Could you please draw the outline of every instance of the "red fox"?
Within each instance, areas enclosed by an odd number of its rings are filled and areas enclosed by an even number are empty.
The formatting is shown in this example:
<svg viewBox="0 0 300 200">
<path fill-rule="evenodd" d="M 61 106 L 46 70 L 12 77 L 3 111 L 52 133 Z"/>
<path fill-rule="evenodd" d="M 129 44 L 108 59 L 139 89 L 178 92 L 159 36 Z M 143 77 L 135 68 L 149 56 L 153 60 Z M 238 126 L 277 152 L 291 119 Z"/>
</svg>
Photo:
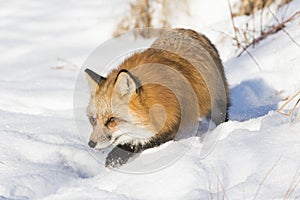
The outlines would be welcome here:
<svg viewBox="0 0 300 200">
<path fill-rule="evenodd" d="M 160 35 L 148 49 L 135 53 L 124 61 L 118 68 L 110 72 L 107 77 L 102 77 L 89 69 L 85 69 L 91 92 L 90 102 L 87 109 L 87 114 L 93 129 L 88 145 L 97 150 L 106 148 L 112 145 L 116 146 L 108 155 L 106 159 L 106 167 L 118 167 L 125 163 L 131 155 L 174 139 L 180 127 L 186 127 L 203 117 L 211 118 L 217 125 L 227 120 L 227 108 L 229 104 L 229 96 L 228 87 L 221 60 L 216 49 L 204 35 L 188 29 L 171 29 Z"/>
</svg>

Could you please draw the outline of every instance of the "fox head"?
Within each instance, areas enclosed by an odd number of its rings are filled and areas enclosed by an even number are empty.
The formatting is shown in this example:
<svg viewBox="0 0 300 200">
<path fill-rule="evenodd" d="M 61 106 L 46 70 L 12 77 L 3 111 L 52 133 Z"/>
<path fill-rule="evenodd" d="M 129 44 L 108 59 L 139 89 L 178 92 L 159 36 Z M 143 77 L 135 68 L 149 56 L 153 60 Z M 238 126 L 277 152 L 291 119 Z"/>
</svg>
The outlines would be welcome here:
<svg viewBox="0 0 300 200">
<path fill-rule="evenodd" d="M 137 144 L 140 143 L 142 144 L 146 142 L 155 134 L 156 130 L 151 121 L 151 113 L 145 104 L 144 101 L 141 89 L 137 81 L 130 72 L 125 70 L 117 71 L 113 71 L 105 78 L 88 69 L 85 70 L 91 93 L 90 100 L 87 110 L 87 115 L 92 126 L 93 130 L 88 143 L 91 148 L 95 148 L 97 150 L 105 148 L 111 145 L 115 145 L 127 143 Z"/>
</svg>

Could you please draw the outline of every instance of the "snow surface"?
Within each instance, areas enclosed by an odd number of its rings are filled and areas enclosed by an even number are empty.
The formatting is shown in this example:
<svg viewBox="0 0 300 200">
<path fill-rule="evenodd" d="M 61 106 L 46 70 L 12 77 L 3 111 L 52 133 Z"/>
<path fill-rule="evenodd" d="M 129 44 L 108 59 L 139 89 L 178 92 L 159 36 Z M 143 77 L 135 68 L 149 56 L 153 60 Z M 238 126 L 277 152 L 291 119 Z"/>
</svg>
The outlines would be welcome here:
<svg viewBox="0 0 300 200">
<path fill-rule="evenodd" d="M 128 8 L 126 1 L 95 1 L 39 1 L 35 0 L 17 1 L 1 1 L 0 8 L 0 117 L 0 199 L 168 199 L 285 199 L 300 199 L 300 120 L 294 114 L 295 120 L 278 113 L 275 110 L 300 89 L 300 55 L 299 46 L 282 31 L 267 38 L 249 50 L 261 66 L 261 71 L 246 52 L 240 57 L 235 57 L 236 51 L 232 41 L 223 33 L 233 34 L 226 0 L 213 0 L 209 2 L 202 0 L 190 0 L 191 16 L 180 13 L 180 17 L 173 15 L 172 26 L 190 28 L 203 32 L 215 43 L 221 54 L 231 89 L 230 121 L 219 126 L 212 132 L 221 131 L 216 147 L 207 156 L 202 157 L 199 152 L 203 144 L 198 137 L 183 139 L 191 145 L 183 155 L 170 165 L 162 169 L 149 173 L 126 173 L 105 168 L 88 149 L 85 142 L 91 129 L 83 112 L 81 120 L 74 120 L 73 103 L 73 96 L 78 74 L 82 76 L 80 67 L 91 52 L 110 37 L 116 25 Z M 275 12 L 278 19 L 287 18 L 300 8 L 300 0 L 295 1 Z M 296 42 L 300 43 L 300 25 L 298 19 L 288 24 L 285 29 Z M 175 150 L 186 149 L 182 141 L 171 141 L 160 147 Z M 126 166 L 134 166 L 135 162 L 146 162 L 147 155 L 158 149 L 149 149 Z M 273 25 L 276 21 L 270 14 L 264 17 L 264 25 Z M 241 17 L 237 19 L 238 26 L 251 18 Z M 78 132 L 83 129 L 88 130 L 84 137 Z M 162 154 L 156 159 L 163 159 L 169 154 Z"/>
</svg>

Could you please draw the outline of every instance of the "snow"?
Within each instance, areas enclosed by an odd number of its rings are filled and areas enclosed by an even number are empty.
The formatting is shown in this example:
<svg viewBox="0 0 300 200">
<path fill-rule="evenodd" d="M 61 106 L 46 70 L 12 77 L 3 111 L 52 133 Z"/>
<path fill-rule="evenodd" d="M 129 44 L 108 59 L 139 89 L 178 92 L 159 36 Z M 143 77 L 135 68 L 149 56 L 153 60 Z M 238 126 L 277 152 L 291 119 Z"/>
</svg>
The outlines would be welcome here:
<svg viewBox="0 0 300 200">
<path fill-rule="evenodd" d="M 181 14 L 172 18 L 172 26 L 190 28 L 203 32 L 215 43 L 221 54 L 231 90 L 230 120 L 208 133 L 219 137 L 213 149 L 207 155 L 201 151 L 206 144 L 197 136 L 167 143 L 157 148 L 147 150 L 119 170 L 105 168 L 102 163 L 107 152 L 94 153 L 87 146 L 87 139 L 91 129 L 85 116 L 84 108 L 88 99 L 88 88 L 80 66 L 93 65 L 97 60 L 90 63 L 86 60 L 99 45 L 110 44 L 110 39 L 116 25 L 128 8 L 126 1 L 74 1 L 46 1 L 28 0 L 26 1 L 1 1 L 0 17 L 0 75 L 0 199 L 151 199 L 284 199 L 300 199 L 299 179 L 300 175 L 300 119 L 287 117 L 276 112 L 277 108 L 300 89 L 300 66 L 299 46 L 282 31 L 270 36 L 249 50 L 261 66 L 261 70 L 246 53 L 236 58 L 236 51 L 232 41 L 225 37 L 223 33 L 233 34 L 226 0 L 219 1 L 190 0 L 191 15 Z M 300 0 L 295 0 L 274 13 L 280 19 L 292 15 L 300 6 Z M 298 19 L 287 25 L 285 29 L 296 42 L 300 43 L 300 27 Z M 112 51 L 116 54 L 133 48 L 141 43 L 124 46 Z M 271 25 L 277 22 L 267 13 L 263 25 Z M 236 19 L 238 25 L 248 20 L 252 23 L 251 18 L 241 17 Z M 293 101 L 285 108 L 286 112 L 297 102 Z M 78 93 L 78 89 L 86 93 L 86 96 Z M 299 105 L 294 116 L 300 113 Z M 105 68 L 99 65 L 90 67 Z"/>
</svg>

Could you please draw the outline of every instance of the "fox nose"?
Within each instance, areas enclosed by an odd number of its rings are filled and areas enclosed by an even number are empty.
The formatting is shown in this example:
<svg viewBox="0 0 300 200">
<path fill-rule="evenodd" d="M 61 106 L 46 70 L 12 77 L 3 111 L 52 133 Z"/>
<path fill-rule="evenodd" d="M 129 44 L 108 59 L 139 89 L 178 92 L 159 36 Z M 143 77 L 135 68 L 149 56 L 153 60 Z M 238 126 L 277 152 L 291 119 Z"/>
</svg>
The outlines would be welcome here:
<svg viewBox="0 0 300 200">
<path fill-rule="evenodd" d="M 97 144 L 98 143 L 91 140 L 88 142 L 89 147 L 94 148 Z"/>
</svg>

